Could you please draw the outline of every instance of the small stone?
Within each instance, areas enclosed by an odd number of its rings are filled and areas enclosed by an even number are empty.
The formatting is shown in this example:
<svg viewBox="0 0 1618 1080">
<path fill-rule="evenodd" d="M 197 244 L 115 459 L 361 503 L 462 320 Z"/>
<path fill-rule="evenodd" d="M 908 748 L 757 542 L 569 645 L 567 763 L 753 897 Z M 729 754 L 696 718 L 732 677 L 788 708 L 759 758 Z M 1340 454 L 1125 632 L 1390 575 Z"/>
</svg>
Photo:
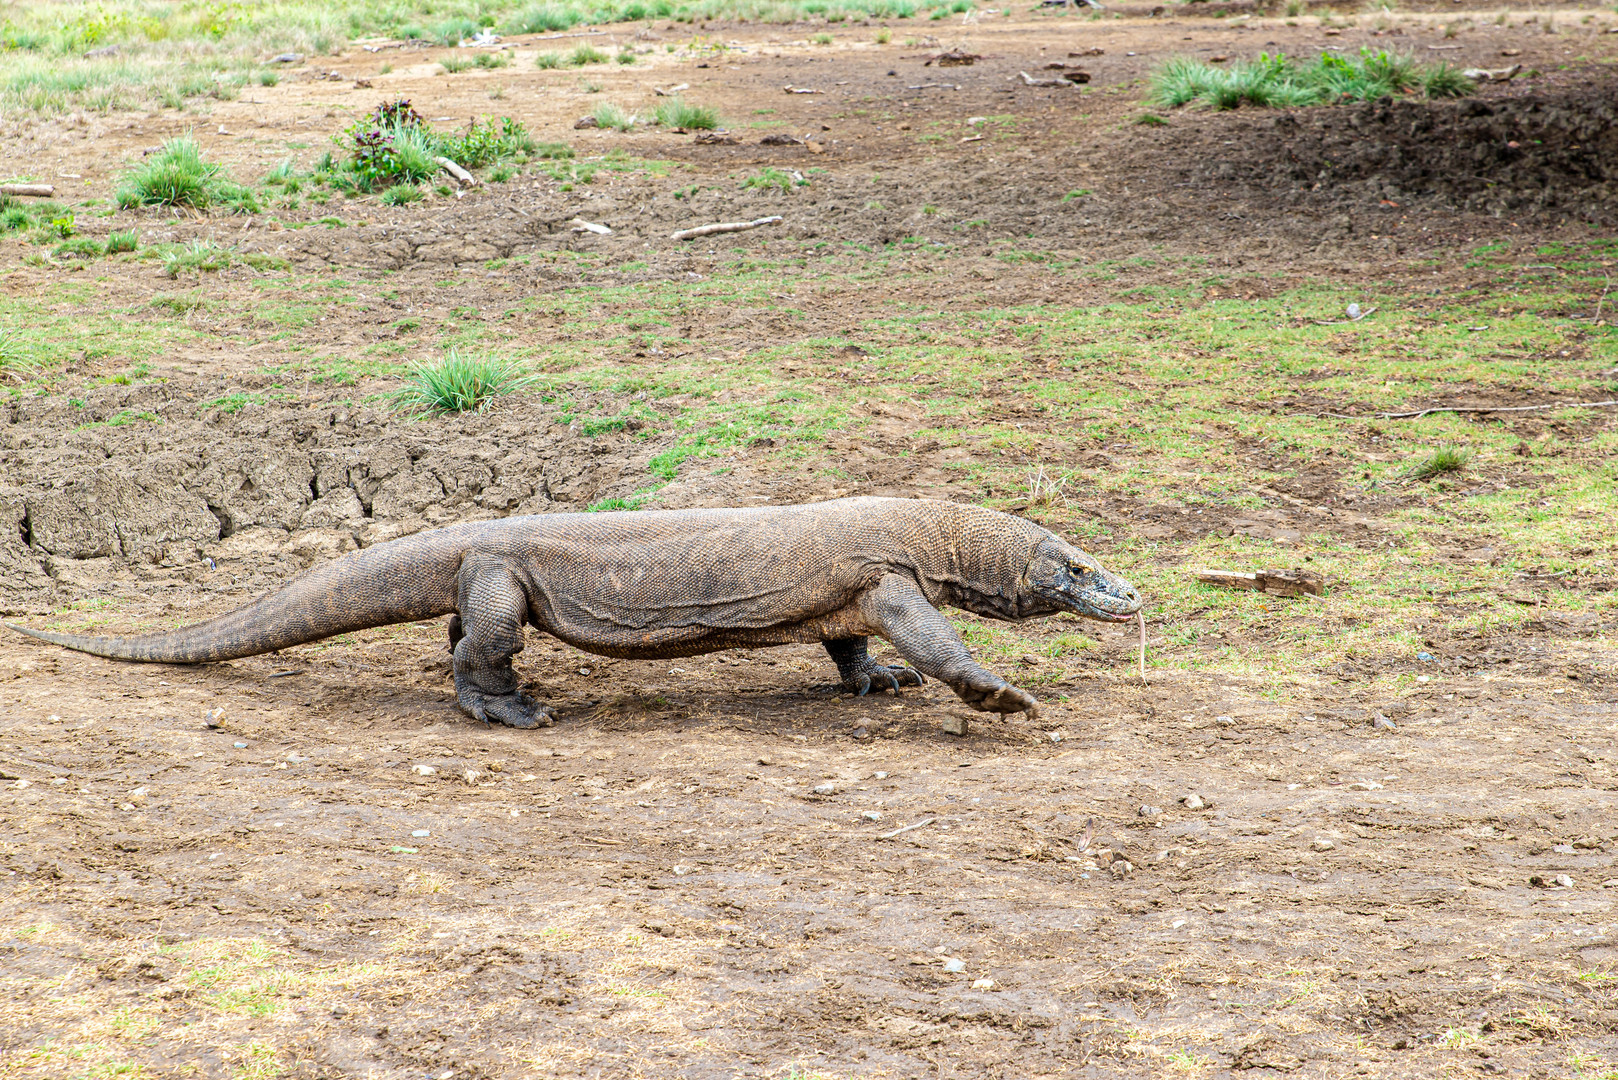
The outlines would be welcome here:
<svg viewBox="0 0 1618 1080">
<path fill-rule="evenodd" d="M 435 775 L 438 771 L 436 767 L 424 764 L 416 764 L 411 766 L 411 770 L 414 774 L 426 777 Z"/>
<path fill-rule="evenodd" d="M 274 64 L 292 64 L 297 63 L 303 60 L 303 54 L 292 52 L 287 52 L 272 57 L 268 62 Z"/>
<path fill-rule="evenodd" d="M 331 1015 L 335 1018 L 343 1018 L 349 1015 L 349 1010 L 343 1006 L 339 1005 L 332 1008 Z"/>
<path fill-rule="evenodd" d="M 51 785 L 56 786 L 64 785 L 69 781 L 64 777 L 55 777 L 50 782 Z"/>
<path fill-rule="evenodd" d="M 1181 801 L 1187 810 L 1194 811 L 1205 809 L 1209 804 L 1197 794 L 1193 793 L 1182 798 Z"/>
<path fill-rule="evenodd" d="M 425 829 L 419 829 L 411 831 L 411 836 L 417 838 L 425 838 L 430 836 L 430 831 Z"/>
<path fill-rule="evenodd" d="M 246 749 L 248 744 L 244 742 L 237 742 L 233 744 L 235 749 Z"/>
<path fill-rule="evenodd" d="M 814 794 L 824 796 L 829 796 L 836 793 L 836 788 L 834 784 L 830 783 L 823 783 L 815 786 L 812 790 Z"/>
<path fill-rule="evenodd" d="M 206 727 L 210 729 L 218 729 L 221 725 L 221 720 L 224 710 L 221 706 L 211 710 L 205 715 L 204 722 Z"/>
<path fill-rule="evenodd" d="M 951 714 L 944 718 L 941 726 L 944 733 L 964 737 L 968 732 L 968 720 L 964 715 Z"/>
<path fill-rule="evenodd" d="M 1556 875 L 1553 879 L 1554 884 L 1563 888 L 1572 888 L 1574 884 L 1573 879 L 1568 875 L 1567 874 Z"/>
<path fill-rule="evenodd" d="M 1396 726 L 1393 720 L 1383 713 L 1379 712 L 1374 714 L 1373 725 L 1373 729 L 1384 730 L 1394 730 Z"/>
<path fill-rule="evenodd" d="M 757 764 L 765 766 L 769 766 L 774 764 L 773 759 L 768 756 L 760 756 L 757 760 Z"/>
<path fill-rule="evenodd" d="M 1327 838 L 1322 837 L 1314 840 L 1311 846 L 1317 851 L 1326 851 L 1333 850 L 1336 846 L 1334 842 Z"/>
<path fill-rule="evenodd" d="M 1605 879 L 1600 885 L 1604 889 L 1609 889 L 1618 888 L 1618 878 Z"/>
<path fill-rule="evenodd" d="M 681 864 L 677 864 L 672 867 L 672 872 L 677 876 L 684 876 L 692 872 L 692 867 Z"/>
<path fill-rule="evenodd" d="M 1126 859 L 1114 859 L 1108 866 L 1109 872 L 1114 879 L 1122 879 L 1128 876 L 1134 869 L 1133 865 Z"/>
<path fill-rule="evenodd" d="M 1557 853 L 1564 854 L 1575 854 L 1575 849 L 1572 844 L 1558 844 L 1553 846 L 1552 850 Z"/>
<path fill-rule="evenodd" d="M 1593 837 L 1585 837 L 1574 840 L 1572 843 L 1572 848 L 1583 850 L 1596 850 L 1598 851 L 1603 849 L 1603 843 L 1600 839 Z"/>
<path fill-rule="evenodd" d="M 1137 811 L 1138 816 L 1145 818 L 1150 818 L 1160 816 L 1163 812 L 1162 808 L 1152 805 L 1141 805 Z"/>
<path fill-rule="evenodd" d="M 1062 733 L 1057 732 L 1050 732 L 1047 736 L 1052 743 L 1060 743 L 1063 739 Z"/>
<path fill-rule="evenodd" d="M 961 973 L 965 971 L 967 965 L 964 961 L 957 958 L 949 958 L 944 965 L 944 971 L 947 973 Z"/>
<path fill-rule="evenodd" d="M 1383 785 L 1376 781 L 1367 780 L 1354 782 L 1346 785 L 1347 789 L 1353 791 L 1371 791 L 1383 789 Z"/>
<path fill-rule="evenodd" d="M 1226 715 L 1218 715 L 1215 719 L 1215 723 L 1223 727 L 1234 726 L 1235 722 L 1234 716 Z"/>
<path fill-rule="evenodd" d="M 882 813 L 875 811 L 866 811 L 861 814 L 862 818 L 868 821 L 875 822 L 882 820 Z"/>
<path fill-rule="evenodd" d="M 1436 662 L 1436 657 L 1431 653 L 1423 651 L 1419 651 L 1416 655 L 1418 662 L 1429 663 Z"/>
<path fill-rule="evenodd" d="M 854 739 L 863 741 L 870 738 L 869 730 L 866 726 L 862 725 L 855 728 L 851 734 Z"/>
<path fill-rule="evenodd" d="M 972 984 L 972 989 L 979 990 L 992 990 L 996 986 L 995 981 L 991 978 L 982 978 L 975 980 Z"/>
<path fill-rule="evenodd" d="M 889 774 L 885 771 L 878 771 L 873 774 L 873 778 L 877 780 L 886 780 Z"/>
</svg>

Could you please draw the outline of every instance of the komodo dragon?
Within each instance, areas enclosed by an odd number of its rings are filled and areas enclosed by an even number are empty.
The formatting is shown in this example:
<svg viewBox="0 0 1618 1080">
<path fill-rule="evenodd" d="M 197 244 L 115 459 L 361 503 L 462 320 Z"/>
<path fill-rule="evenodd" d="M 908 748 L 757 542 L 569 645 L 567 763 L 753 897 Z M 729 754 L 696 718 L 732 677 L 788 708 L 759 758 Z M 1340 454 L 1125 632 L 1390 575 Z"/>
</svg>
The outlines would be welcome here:
<svg viewBox="0 0 1618 1080">
<path fill-rule="evenodd" d="M 938 678 L 977 711 L 1035 712 L 1035 698 L 978 665 L 938 608 L 948 605 L 1001 621 L 1068 612 L 1103 621 L 1123 621 L 1141 606 L 1137 590 L 1060 537 L 1026 520 L 984 508 L 932 500 L 855 498 L 798 506 L 523 516 L 446 527 L 375 545 L 313 570 L 243 608 L 178 630 L 123 638 L 57 633 L 10 626 L 23 634 L 100 656 L 144 662 L 201 663 L 260 654 L 356 630 L 448 615 L 457 701 L 474 718 L 525 728 L 549 725 L 555 714 L 523 693 L 511 659 L 524 648 L 524 622 L 590 653 L 637 660 L 682 657 L 733 648 L 822 641 L 838 668 L 844 689 L 860 694 Z M 881 666 L 867 655 L 867 638 L 888 638 L 909 666 Z"/>
</svg>

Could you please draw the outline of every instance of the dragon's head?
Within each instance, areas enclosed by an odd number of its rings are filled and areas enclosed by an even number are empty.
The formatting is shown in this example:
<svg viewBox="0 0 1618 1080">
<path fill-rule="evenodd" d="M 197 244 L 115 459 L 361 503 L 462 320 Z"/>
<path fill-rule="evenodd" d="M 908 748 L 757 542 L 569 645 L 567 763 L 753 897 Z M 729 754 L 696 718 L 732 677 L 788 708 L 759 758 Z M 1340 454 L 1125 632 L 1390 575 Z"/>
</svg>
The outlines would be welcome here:
<svg viewBox="0 0 1618 1080">
<path fill-rule="evenodd" d="M 1134 586 L 1103 568 L 1097 560 L 1052 533 L 1039 540 L 1023 575 L 1023 590 L 1058 610 L 1069 611 L 1084 617 L 1109 622 L 1124 621 L 1134 616 L 1141 606 L 1141 596 Z"/>
</svg>

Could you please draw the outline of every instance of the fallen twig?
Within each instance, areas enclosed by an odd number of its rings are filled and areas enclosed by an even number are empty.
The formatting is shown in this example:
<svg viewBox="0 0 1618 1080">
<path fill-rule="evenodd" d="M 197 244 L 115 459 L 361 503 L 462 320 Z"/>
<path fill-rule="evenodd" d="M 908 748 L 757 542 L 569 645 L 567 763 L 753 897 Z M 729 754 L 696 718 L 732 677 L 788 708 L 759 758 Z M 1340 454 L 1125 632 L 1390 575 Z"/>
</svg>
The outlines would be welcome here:
<svg viewBox="0 0 1618 1080">
<path fill-rule="evenodd" d="M 578 233 L 588 232 L 598 235 L 612 235 L 612 229 L 605 225 L 586 221 L 576 216 L 568 222 L 573 232 Z"/>
<path fill-rule="evenodd" d="M 1146 628 L 1143 613 L 1138 610 L 1137 614 L 1139 622 L 1140 634 L 1139 672 L 1144 685 L 1147 681 L 1145 661 L 1146 651 Z"/>
<path fill-rule="evenodd" d="M 879 835 L 878 839 L 890 839 L 902 834 L 925 826 L 933 823 L 937 819 L 930 817 L 916 823 L 899 828 L 883 834 Z"/>
<path fill-rule="evenodd" d="M 759 227 L 778 223 L 783 220 L 779 214 L 750 221 L 742 222 L 717 223 L 685 229 L 671 234 L 671 239 L 679 241 L 692 239 L 710 235 L 744 231 Z"/>
<path fill-rule="evenodd" d="M 959 90 L 960 86 L 956 84 L 933 82 L 908 86 L 907 85 L 906 90 L 916 90 L 932 88 L 942 88 L 954 90 Z"/>
<path fill-rule="evenodd" d="M 1298 596 L 1306 593 L 1317 595 L 1323 594 L 1324 580 L 1319 574 L 1299 569 L 1289 570 L 1268 570 L 1251 573 L 1220 570 L 1200 570 L 1195 572 L 1199 582 L 1223 587 L 1256 591 L 1277 596 Z"/>
<path fill-rule="evenodd" d="M 445 171 L 465 187 L 472 187 L 478 184 L 476 177 L 457 163 L 447 157 L 439 156 L 434 158 L 435 162 Z"/>
<path fill-rule="evenodd" d="M 1596 402 L 1565 402 L 1540 405 L 1508 407 L 1502 406 L 1482 406 L 1472 407 L 1458 406 L 1436 407 L 1410 412 L 1386 412 L 1359 416 L 1347 414 L 1321 413 L 1290 414 L 1296 416 L 1312 416 L 1318 418 L 1357 419 L 1413 419 L 1439 413 L 1485 413 L 1542 411 L 1566 408 L 1589 408 L 1618 407 L 1618 399 Z"/>
<path fill-rule="evenodd" d="M 654 87 L 654 94 L 658 96 L 671 96 L 685 90 L 689 89 L 689 83 L 682 83 L 665 89 Z"/>
<path fill-rule="evenodd" d="M 48 198 L 53 196 L 54 192 L 53 186 L 48 184 L 0 184 L 0 195 L 19 197 L 35 197 Z"/>
<path fill-rule="evenodd" d="M 1019 73 L 1026 86 L 1034 87 L 1072 87 L 1075 83 L 1065 79 L 1036 79 L 1024 71 Z"/>
</svg>

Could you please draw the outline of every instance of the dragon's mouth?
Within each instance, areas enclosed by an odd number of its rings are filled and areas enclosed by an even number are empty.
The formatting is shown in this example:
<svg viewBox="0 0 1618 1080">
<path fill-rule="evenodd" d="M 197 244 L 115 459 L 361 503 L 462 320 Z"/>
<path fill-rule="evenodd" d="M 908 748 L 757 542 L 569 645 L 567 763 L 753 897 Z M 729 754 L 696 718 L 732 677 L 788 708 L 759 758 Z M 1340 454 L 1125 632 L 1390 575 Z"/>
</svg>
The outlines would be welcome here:
<svg viewBox="0 0 1618 1080">
<path fill-rule="evenodd" d="M 1073 587 L 1053 589 L 1045 594 L 1065 609 L 1082 617 L 1109 622 L 1122 622 L 1133 618 L 1141 606 L 1141 598 L 1134 588 L 1121 581 L 1117 583 L 1121 593 L 1104 592 L 1093 587 L 1083 588 Z"/>
</svg>

